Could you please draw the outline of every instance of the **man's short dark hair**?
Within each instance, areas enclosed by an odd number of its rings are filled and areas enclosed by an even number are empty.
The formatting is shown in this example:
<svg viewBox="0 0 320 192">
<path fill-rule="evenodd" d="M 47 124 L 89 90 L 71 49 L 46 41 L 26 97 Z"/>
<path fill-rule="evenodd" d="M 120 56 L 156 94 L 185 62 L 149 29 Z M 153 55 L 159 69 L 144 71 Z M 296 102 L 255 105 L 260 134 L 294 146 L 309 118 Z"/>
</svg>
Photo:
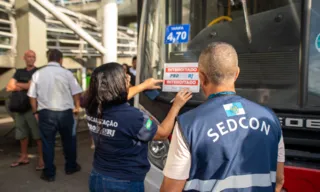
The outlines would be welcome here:
<svg viewBox="0 0 320 192">
<path fill-rule="evenodd" d="M 132 58 L 132 62 L 136 60 L 137 60 L 137 56 L 135 56 Z"/>
<path fill-rule="evenodd" d="M 51 49 L 47 50 L 46 55 L 48 60 L 49 56 L 51 50 L 49 50 Z"/>
<path fill-rule="evenodd" d="M 48 58 L 49 62 L 60 62 L 63 57 L 62 51 L 61 53 L 59 50 L 55 49 L 51 50 L 48 52 Z"/>
</svg>

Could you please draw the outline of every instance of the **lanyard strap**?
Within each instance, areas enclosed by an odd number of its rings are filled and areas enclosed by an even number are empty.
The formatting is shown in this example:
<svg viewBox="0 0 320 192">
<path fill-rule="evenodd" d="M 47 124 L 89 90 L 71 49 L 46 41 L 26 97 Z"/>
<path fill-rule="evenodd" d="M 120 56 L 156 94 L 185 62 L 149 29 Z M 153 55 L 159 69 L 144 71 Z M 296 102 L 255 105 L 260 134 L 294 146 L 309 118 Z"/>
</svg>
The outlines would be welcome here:
<svg viewBox="0 0 320 192">
<path fill-rule="evenodd" d="M 228 91 L 223 91 L 225 92 L 220 92 L 213 94 L 212 94 L 207 98 L 210 99 L 221 96 L 230 95 L 234 95 L 235 93 L 236 92 Z"/>
</svg>

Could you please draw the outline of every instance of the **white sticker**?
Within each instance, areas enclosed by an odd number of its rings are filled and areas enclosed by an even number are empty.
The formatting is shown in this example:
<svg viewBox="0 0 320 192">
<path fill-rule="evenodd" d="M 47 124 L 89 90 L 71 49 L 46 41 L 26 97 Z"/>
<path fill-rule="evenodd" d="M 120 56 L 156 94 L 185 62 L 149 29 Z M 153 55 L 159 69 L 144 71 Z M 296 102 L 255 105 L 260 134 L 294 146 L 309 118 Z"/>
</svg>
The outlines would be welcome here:
<svg viewBox="0 0 320 192">
<path fill-rule="evenodd" d="M 176 92 L 180 91 L 180 89 L 184 88 L 188 88 L 191 92 L 198 93 L 200 89 L 200 82 L 198 72 L 198 63 L 165 63 L 164 66 L 163 88 L 162 91 L 165 92 Z"/>
<path fill-rule="evenodd" d="M 320 33 L 319 33 L 316 39 L 315 44 L 316 48 L 318 51 L 319 53 L 320 51 Z"/>
</svg>

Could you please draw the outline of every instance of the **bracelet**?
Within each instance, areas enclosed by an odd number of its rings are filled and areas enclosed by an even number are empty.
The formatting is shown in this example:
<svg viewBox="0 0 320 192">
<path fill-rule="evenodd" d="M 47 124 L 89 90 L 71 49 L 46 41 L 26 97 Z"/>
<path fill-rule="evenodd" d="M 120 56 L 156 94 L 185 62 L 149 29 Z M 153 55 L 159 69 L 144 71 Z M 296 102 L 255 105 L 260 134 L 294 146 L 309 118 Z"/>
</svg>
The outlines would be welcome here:
<svg viewBox="0 0 320 192">
<path fill-rule="evenodd" d="M 33 115 L 39 114 L 38 113 L 38 111 L 34 112 L 33 111 Z"/>
</svg>

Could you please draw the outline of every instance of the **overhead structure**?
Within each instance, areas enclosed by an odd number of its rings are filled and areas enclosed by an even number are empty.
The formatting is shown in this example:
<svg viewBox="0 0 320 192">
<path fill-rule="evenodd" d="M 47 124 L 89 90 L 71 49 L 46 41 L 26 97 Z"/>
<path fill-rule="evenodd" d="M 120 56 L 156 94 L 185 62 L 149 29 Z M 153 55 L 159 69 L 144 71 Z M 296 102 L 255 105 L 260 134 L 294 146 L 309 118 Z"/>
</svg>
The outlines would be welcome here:
<svg viewBox="0 0 320 192">
<path fill-rule="evenodd" d="M 36 0 L 40 5 L 44 7 L 44 8 L 58 19 L 75 33 L 78 35 L 96 49 L 103 55 L 107 54 L 107 50 L 95 39 L 91 36 L 83 29 L 73 21 L 67 16 L 57 9 L 56 8 L 53 4 L 46 0 Z"/>
<path fill-rule="evenodd" d="M 38 10 L 45 16 L 45 21 L 47 25 L 47 41 L 48 49 L 59 49 L 63 52 L 65 56 L 77 57 L 82 56 L 90 58 L 95 57 L 101 57 L 102 55 L 97 49 L 78 35 L 61 21 L 44 8 L 39 4 L 33 0 L 29 0 L 29 3 Z M 87 16 L 83 14 L 74 12 L 67 9 L 63 7 L 55 6 L 55 10 L 57 10 L 64 14 L 91 36 L 98 42 L 103 42 L 102 31 L 102 22 L 98 21 L 94 18 Z M 137 53 L 137 31 L 134 30 L 127 27 L 117 26 L 117 37 L 111 39 L 117 42 L 117 49 L 116 53 L 118 58 L 126 58 L 131 57 Z M 53 3 L 60 3 L 60 1 Z"/>
<path fill-rule="evenodd" d="M 12 1 L 7 2 L 3 1 L 0 1 L 0 54 L 1 56 L 10 54 L 8 55 L 14 56 L 16 52 L 17 38 L 17 34 L 16 23 L 14 17 L 13 5 L 14 1 L 10 0 Z M 5 62 L 8 66 L 11 63 L 3 60 L 3 57 L 0 62 L 4 61 Z M 4 66 L 1 63 L 0 66 Z"/>
</svg>

